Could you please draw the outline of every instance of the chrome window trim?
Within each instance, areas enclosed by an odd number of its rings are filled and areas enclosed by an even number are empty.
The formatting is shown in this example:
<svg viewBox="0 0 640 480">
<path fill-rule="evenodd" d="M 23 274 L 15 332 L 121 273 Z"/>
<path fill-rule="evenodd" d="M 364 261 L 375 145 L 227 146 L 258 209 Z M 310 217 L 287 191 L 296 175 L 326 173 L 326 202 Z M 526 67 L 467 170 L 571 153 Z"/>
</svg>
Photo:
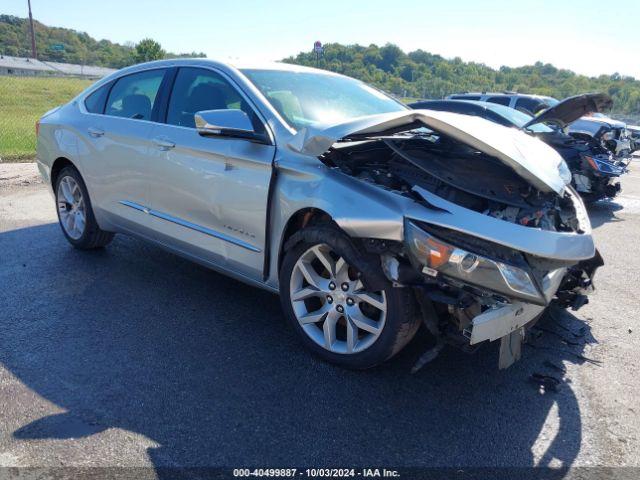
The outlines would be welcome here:
<svg viewBox="0 0 640 480">
<path fill-rule="evenodd" d="M 114 83 L 109 88 L 105 102 L 105 109 L 111 93 L 111 91 L 118 81 L 128 76 L 155 70 L 169 70 L 171 66 L 153 66 L 153 67 L 125 73 L 112 79 L 111 76 L 105 77 L 88 88 L 90 89 L 80 95 L 72 103 L 77 102 L 80 112 L 87 115 L 93 115 L 112 118 L 119 118 L 147 122 L 155 124 L 161 123 L 156 121 L 115 116 L 104 113 L 98 113 L 90 112 L 86 109 L 85 100 L 91 95 L 101 88 L 112 82 Z M 158 93 L 161 92 L 159 88 Z M 162 81 L 160 86 L 162 86 Z"/>
<path fill-rule="evenodd" d="M 118 202 L 123 205 L 153 216 L 173 223 L 210 236 L 214 237 L 241 247 L 256 253 L 260 253 L 262 250 L 244 241 L 223 233 L 217 231 L 173 216 L 144 206 L 137 203 L 125 200 L 122 200 Z"/>
</svg>

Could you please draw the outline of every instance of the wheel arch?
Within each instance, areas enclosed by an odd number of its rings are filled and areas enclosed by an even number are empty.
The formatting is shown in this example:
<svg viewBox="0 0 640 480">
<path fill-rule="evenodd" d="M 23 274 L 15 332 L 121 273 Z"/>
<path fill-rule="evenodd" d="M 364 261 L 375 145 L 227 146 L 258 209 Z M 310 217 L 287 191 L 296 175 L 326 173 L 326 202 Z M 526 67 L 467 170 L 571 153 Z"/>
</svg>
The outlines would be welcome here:
<svg viewBox="0 0 640 480">
<path fill-rule="evenodd" d="M 74 168 L 79 171 L 77 166 L 69 159 L 65 157 L 58 157 L 53 163 L 51 168 L 50 179 L 52 188 L 54 188 L 56 183 L 57 178 L 59 174 L 65 167 L 70 166 Z"/>
<path fill-rule="evenodd" d="M 306 207 L 298 210 L 289 217 L 282 234 L 278 250 L 278 274 L 280 270 L 289 239 L 298 231 L 310 225 L 325 224 L 332 225 L 339 229 L 339 227 L 330 214 L 324 210 L 316 207 Z"/>
</svg>

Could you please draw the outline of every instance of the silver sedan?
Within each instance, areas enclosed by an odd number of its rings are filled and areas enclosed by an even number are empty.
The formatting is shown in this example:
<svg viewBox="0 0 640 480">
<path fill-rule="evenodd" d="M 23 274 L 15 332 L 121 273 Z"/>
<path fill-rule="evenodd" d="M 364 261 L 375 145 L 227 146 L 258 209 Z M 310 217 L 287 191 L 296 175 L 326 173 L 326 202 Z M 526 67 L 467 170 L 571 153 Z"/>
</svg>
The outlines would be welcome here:
<svg viewBox="0 0 640 480">
<path fill-rule="evenodd" d="M 38 123 L 38 167 L 53 191 L 62 232 L 73 246 L 85 250 L 107 246 L 116 233 L 135 235 L 244 282 L 281 294 L 283 311 L 303 343 L 322 358 L 352 368 L 367 368 L 391 358 L 412 339 L 421 324 L 433 339 L 420 364 L 434 357 L 446 343 L 469 349 L 496 339 L 501 343 L 500 367 L 506 367 L 519 358 L 523 335 L 551 302 L 576 308 L 585 303 L 595 270 L 602 262 L 595 248 L 585 207 L 570 185 L 570 172 L 556 152 L 535 138 L 475 117 L 425 110 L 411 110 L 387 95 L 359 81 L 333 73 L 285 64 L 233 66 L 212 61 L 179 59 L 147 63 L 123 69 L 97 82 L 70 102 L 45 114 Z"/>
</svg>

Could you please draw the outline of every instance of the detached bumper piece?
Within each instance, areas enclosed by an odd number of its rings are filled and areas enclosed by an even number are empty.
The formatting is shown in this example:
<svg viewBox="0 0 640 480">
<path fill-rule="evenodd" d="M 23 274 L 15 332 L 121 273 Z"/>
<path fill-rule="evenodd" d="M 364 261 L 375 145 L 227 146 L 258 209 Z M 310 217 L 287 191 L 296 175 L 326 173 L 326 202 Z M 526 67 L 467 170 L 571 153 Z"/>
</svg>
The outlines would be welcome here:
<svg viewBox="0 0 640 480">
<path fill-rule="evenodd" d="M 556 294 L 556 303 L 563 308 L 570 308 L 575 311 L 588 303 L 588 299 L 586 295 L 594 290 L 593 278 L 597 269 L 605 264 L 599 252 L 596 249 L 596 254 L 593 258 L 581 262 L 568 270 Z"/>
<path fill-rule="evenodd" d="M 469 328 L 463 332 L 472 345 L 485 341 L 501 340 L 499 364 L 500 369 L 507 368 L 520 358 L 521 347 L 525 334 L 525 327 L 542 315 L 546 307 L 522 302 L 514 302 L 490 308 L 474 318 Z M 593 278 L 597 269 L 605 263 L 598 251 L 592 259 L 584 261 L 569 269 L 558 269 L 548 274 L 544 279 L 544 293 L 548 302 L 553 301 L 564 308 L 571 307 L 574 311 L 589 302 L 586 293 L 593 291 Z"/>
</svg>

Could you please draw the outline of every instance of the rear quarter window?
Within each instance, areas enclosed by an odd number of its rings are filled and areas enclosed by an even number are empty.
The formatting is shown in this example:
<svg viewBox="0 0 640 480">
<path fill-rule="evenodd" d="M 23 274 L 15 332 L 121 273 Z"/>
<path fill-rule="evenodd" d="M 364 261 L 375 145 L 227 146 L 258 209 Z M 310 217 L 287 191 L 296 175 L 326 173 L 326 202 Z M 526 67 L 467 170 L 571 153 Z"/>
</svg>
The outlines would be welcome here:
<svg viewBox="0 0 640 480">
<path fill-rule="evenodd" d="M 102 114 L 104 111 L 105 105 L 107 98 L 112 82 L 109 82 L 98 89 L 89 95 L 85 98 L 84 103 L 85 107 L 89 113 Z"/>
</svg>

